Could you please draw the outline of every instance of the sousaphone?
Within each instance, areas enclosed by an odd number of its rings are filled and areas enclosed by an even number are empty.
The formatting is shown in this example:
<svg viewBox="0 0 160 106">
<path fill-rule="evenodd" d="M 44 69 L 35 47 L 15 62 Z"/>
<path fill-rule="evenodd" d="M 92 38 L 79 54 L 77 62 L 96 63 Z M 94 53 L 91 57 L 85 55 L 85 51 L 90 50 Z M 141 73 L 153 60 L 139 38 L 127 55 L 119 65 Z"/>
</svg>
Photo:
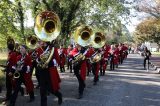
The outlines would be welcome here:
<svg viewBox="0 0 160 106">
<path fill-rule="evenodd" d="M 51 11 L 45 11 L 43 12 L 42 12 L 36 16 L 35 21 L 34 30 L 37 37 L 41 40 L 45 42 L 50 42 L 50 43 L 57 38 L 60 32 L 61 28 L 61 23 L 59 18 L 57 14 Z M 44 68 L 47 66 L 51 59 L 54 53 L 54 47 L 51 48 L 53 49 L 49 52 L 46 52 L 41 55 L 40 57 L 41 61 L 40 65 L 43 69 Z"/>
</svg>

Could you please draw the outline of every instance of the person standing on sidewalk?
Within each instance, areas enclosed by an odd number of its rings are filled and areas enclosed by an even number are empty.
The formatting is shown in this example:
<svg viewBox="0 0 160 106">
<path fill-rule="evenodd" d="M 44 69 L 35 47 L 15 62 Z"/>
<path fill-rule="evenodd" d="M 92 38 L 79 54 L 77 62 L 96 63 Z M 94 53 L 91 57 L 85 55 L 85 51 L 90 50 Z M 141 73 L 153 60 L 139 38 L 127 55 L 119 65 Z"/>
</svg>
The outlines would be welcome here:
<svg viewBox="0 0 160 106">
<path fill-rule="evenodd" d="M 144 61 L 143 66 L 144 64 L 144 69 L 146 69 L 146 61 L 149 61 L 147 62 L 148 66 L 147 68 L 149 68 L 149 62 L 151 54 L 150 50 L 148 50 L 147 46 L 146 48 L 145 46 L 143 55 L 144 57 Z"/>
</svg>

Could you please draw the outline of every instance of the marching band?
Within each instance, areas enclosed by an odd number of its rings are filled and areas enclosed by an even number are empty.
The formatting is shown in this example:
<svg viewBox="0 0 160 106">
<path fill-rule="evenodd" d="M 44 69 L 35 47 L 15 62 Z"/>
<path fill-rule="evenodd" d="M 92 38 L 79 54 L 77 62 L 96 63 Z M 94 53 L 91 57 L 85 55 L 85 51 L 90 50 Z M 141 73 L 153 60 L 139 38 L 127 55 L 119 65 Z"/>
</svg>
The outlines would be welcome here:
<svg viewBox="0 0 160 106">
<path fill-rule="evenodd" d="M 62 45 L 58 48 L 55 47 L 55 41 L 60 32 L 60 24 L 59 17 L 54 13 L 50 11 L 44 11 L 36 17 L 35 25 L 34 29 L 37 37 L 37 39 L 30 37 L 27 42 L 27 44 L 30 43 L 29 45 L 19 45 L 17 49 L 16 45 L 13 39 L 9 38 L 7 41 L 8 51 L 8 55 L 6 73 L 6 97 L 4 101 L 9 102 L 8 106 L 15 106 L 19 90 L 23 95 L 24 93 L 23 89 L 21 86 L 22 82 L 26 88 L 26 92 L 29 94 L 30 98 L 28 102 L 32 102 L 35 100 L 34 91 L 34 87 L 32 77 L 33 70 L 35 70 L 35 74 L 37 79 L 37 87 L 35 88 L 40 88 L 41 106 L 47 106 L 47 96 L 48 92 L 54 94 L 58 99 L 58 104 L 61 105 L 63 100 L 62 98 L 62 94 L 60 91 L 60 85 L 61 79 L 58 70 L 60 67 L 60 72 L 66 72 L 65 68 L 65 64 L 67 61 L 69 71 L 71 74 L 73 70 L 79 84 L 78 95 L 78 99 L 82 98 L 86 85 L 85 81 L 87 76 L 92 72 L 94 76 L 93 85 L 96 85 L 99 80 L 99 75 L 104 76 L 106 72 L 108 64 L 110 64 L 110 70 L 115 70 L 113 69 L 118 68 L 118 64 L 122 64 L 124 59 L 127 58 L 128 53 L 127 50 L 128 50 L 127 45 L 122 44 L 110 45 L 106 44 L 105 37 L 104 33 L 98 32 L 94 33 L 90 27 L 86 26 L 81 26 L 77 28 L 73 37 L 75 41 L 75 44 L 70 44 L 66 50 Z"/>
</svg>

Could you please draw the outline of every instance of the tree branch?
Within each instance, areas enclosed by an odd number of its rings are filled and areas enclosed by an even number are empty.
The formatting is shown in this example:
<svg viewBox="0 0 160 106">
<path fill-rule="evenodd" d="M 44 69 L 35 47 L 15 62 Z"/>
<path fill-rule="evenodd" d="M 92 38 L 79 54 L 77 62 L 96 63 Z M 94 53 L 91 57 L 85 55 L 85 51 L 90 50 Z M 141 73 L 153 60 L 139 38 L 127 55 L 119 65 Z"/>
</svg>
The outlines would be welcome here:
<svg viewBox="0 0 160 106">
<path fill-rule="evenodd" d="M 49 5 L 46 0 L 42 0 L 42 1 L 45 5 L 47 8 L 47 10 L 51 11 L 51 9 Z"/>
</svg>

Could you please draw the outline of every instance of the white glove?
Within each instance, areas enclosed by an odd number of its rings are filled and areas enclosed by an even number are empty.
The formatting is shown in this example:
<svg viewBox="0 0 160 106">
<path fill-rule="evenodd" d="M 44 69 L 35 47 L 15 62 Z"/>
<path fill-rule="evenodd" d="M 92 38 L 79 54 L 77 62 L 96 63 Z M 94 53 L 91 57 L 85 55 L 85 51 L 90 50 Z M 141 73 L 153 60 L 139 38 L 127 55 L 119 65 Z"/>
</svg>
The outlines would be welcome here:
<svg viewBox="0 0 160 106">
<path fill-rule="evenodd" d="M 30 66 L 27 66 L 27 70 L 26 73 L 29 73 L 30 71 Z"/>
</svg>

